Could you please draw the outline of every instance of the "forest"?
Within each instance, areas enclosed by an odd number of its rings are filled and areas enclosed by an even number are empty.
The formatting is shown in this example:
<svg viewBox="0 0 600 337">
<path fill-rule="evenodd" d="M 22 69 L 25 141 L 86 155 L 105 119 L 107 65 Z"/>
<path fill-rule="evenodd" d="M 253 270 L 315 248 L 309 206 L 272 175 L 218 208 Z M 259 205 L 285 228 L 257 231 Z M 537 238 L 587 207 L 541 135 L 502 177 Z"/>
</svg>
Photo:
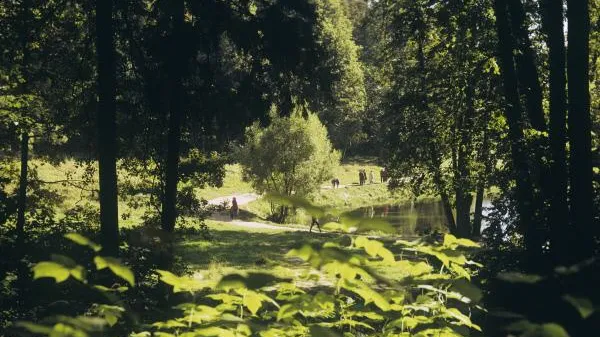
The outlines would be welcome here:
<svg viewBox="0 0 600 337">
<path fill-rule="evenodd" d="M 0 336 L 97 337 L 303 337 L 590 337 L 600 335 L 600 29 L 600 0 L 1 0 L 0 5 Z"/>
</svg>

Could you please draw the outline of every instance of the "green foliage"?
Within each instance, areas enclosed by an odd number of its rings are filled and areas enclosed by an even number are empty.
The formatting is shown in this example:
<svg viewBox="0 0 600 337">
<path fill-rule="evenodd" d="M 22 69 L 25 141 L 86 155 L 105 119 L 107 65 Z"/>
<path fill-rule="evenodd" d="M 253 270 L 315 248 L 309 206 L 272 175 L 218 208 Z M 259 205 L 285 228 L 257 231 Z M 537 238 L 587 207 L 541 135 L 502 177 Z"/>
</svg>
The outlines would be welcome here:
<svg viewBox="0 0 600 337">
<path fill-rule="evenodd" d="M 314 114 L 307 112 L 304 118 L 302 108 L 297 107 L 289 117 L 279 117 L 273 109 L 271 124 L 266 128 L 261 128 L 257 123 L 247 129 L 245 145 L 239 150 L 239 158 L 244 170 L 245 177 L 249 179 L 257 192 L 284 196 L 304 197 L 319 188 L 321 183 L 331 177 L 332 171 L 339 163 L 340 157 L 338 152 L 333 150 L 325 128 Z M 277 219 L 282 223 L 287 215 L 287 207 L 281 207 Z"/>
<path fill-rule="evenodd" d="M 333 143 L 339 148 L 346 149 L 364 141 L 365 135 L 362 128 L 365 119 L 366 93 L 365 89 L 363 67 L 359 59 L 359 49 L 352 36 L 353 29 L 351 20 L 355 19 L 348 16 L 344 9 L 344 0 L 318 0 L 316 4 L 316 9 L 318 26 L 317 33 L 318 43 L 329 57 L 324 58 L 322 66 L 333 75 L 330 83 L 332 99 L 320 104 L 315 107 L 324 123 L 327 127 Z"/>
<path fill-rule="evenodd" d="M 36 263 L 32 268 L 33 274 L 33 279 L 52 278 L 57 283 L 62 283 L 72 278 L 88 290 L 88 297 L 95 293 L 100 293 L 110 303 L 92 303 L 88 314 L 72 317 L 61 315 L 46 318 L 44 324 L 23 321 L 17 322 L 15 326 L 26 330 L 30 333 L 55 337 L 59 336 L 86 337 L 115 326 L 123 317 L 126 312 L 115 293 L 121 293 L 127 290 L 127 287 L 111 288 L 98 284 L 90 283 L 95 278 L 88 278 L 88 273 L 86 268 L 67 256 L 52 254 L 52 261 L 44 261 Z M 124 265 L 116 258 L 96 256 L 94 260 L 97 270 L 108 268 L 114 275 L 127 281 L 132 286 L 136 285 L 131 269 Z M 75 233 L 70 233 L 63 235 L 74 243 L 92 248 L 96 253 L 100 250 L 100 246 L 82 235 Z"/>
<path fill-rule="evenodd" d="M 462 250 L 476 247 L 475 243 L 447 235 L 442 245 L 431 245 L 422 241 L 412 242 L 397 241 L 395 245 L 362 236 L 355 236 L 347 243 L 326 242 L 318 245 L 305 245 L 288 251 L 286 258 L 303 260 L 312 270 L 305 275 L 292 275 L 288 278 L 279 278 L 268 272 L 226 275 L 213 287 L 201 289 L 197 280 L 157 269 L 161 281 L 171 287 L 174 292 L 186 292 L 191 295 L 174 308 L 178 314 L 131 329 L 130 336 L 337 336 L 357 336 L 363 334 L 374 336 L 395 336 L 404 335 L 427 336 L 466 336 L 469 329 L 480 330 L 467 313 L 476 308 L 479 298 L 475 289 L 452 265 L 461 266 L 466 273 L 474 265 L 463 256 Z M 23 322 L 17 325 L 33 333 L 51 336 L 87 336 L 101 329 L 106 333 L 117 326 L 127 312 L 123 307 L 115 303 L 97 303 L 90 307 L 91 316 L 55 317 L 55 324 Z M 59 283 L 67 280 L 70 270 L 79 267 L 71 258 L 56 255 L 52 261 L 40 262 L 34 267 L 35 277 L 53 277 Z M 125 279 L 133 285 L 133 280 L 126 276 L 131 272 L 114 258 L 95 256 L 96 269 L 110 269 L 115 276 Z M 404 276 L 391 280 L 380 275 L 376 270 L 381 267 L 400 269 Z M 79 244 L 94 247 L 93 242 L 82 236 L 69 234 L 69 238 Z M 89 286 L 110 296 L 110 293 L 101 285 Z M 432 267 L 439 263 L 449 265 L 436 272 Z M 395 247 L 414 254 L 399 254 Z M 349 232 L 355 228 L 340 226 Z"/>
</svg>

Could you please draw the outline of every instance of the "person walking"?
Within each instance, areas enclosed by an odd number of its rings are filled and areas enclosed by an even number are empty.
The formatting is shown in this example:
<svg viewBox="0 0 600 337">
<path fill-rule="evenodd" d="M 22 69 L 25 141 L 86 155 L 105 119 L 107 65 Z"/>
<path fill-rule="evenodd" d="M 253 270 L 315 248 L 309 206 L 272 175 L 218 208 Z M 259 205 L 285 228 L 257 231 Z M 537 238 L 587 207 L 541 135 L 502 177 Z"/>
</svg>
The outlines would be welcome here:
<svg viewBox="0 0 600 337">
<path fill-rule="evenodd" d="M 230 212 L 230 216 L 231 220 L 232 220 L 238 216 L 238 214 L 239 210 L 237 201 L 235 197 L 233 197 L 232 200 L 232 204 Z"/>
<path fill-rule="evenodd" d="M 311 222 L 310 228 L 309 229 L 309 233 L 313 232 L 312 231 L 313 226 L 315 226 L 316 225 L 320 233 L 321 231 L 320 224 L 317 218 L 313 216 Z"/>
<path fill-rule="evenodd" d="M 374 183 L 374 175 L 372 170 L 370 170 L 369 175 L 369 183 L 372 184 Z"/>
</svg>

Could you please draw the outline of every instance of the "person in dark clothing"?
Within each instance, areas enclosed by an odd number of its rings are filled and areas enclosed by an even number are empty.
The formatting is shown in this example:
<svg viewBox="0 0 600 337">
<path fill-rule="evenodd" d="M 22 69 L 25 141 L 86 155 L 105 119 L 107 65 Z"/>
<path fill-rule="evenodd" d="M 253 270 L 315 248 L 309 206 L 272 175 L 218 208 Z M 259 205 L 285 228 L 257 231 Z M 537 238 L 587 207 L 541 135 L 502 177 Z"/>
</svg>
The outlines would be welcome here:
<svg viewBox="0 0 600 337">
<path fill-rule="evenodd" d="M 339 186 L 339 179 L 337 178 L 335 178 L 331 180 L 332 186 L 332 188 L 338 188 Z"/>
<path fill-rule="evenodd" d="M 237 201 L 235 197 L 233 197 L 232 200 L 232 204 L 230 212 L 230 217 L 232 220 L 238 216 L 238 214 L 239 210 Z"/>
<path fill-rule="evenodd" d="M 316 225 L 319 230 L 319 232 L 322 232 L 320 227 L 320 223 L 319 223 L 317 218 L 313 216 L 312 218 L 311 225 L 309 229 L 309 233 L 313 232 L 312 231 L 313 226 L 315 226 Z"/>
</svg>

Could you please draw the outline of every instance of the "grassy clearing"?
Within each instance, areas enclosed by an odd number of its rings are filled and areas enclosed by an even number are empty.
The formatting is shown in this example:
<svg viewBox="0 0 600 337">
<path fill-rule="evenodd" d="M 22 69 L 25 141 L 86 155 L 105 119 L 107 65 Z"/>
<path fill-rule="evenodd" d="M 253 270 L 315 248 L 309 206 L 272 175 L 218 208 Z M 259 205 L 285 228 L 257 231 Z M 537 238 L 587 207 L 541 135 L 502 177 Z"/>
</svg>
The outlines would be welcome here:
<svg viewBox="0 0 600 337">
<path fill-rule="evenodd" d="M 208 200 L 219 197 L 239 194 L 253 192 L 253 189 L 250 183 L 243 181 L 242 176 L 242 167 L 238 164 L 229 164 L 225 166 L 226 174 L 223 181 L 223 186 L 219 187 L 209 187 L 197 190 L 197 194 L 198 196 Z"/>
<path fill-rule="evenodd" d="M 265 229 L 251 229 L 243 228 L 226 223 L 208 220 L 207 223 L 214 238 L 208 241 L 199 236 L 185 236 L 176 247 L 177 252 L 195 273 L 195 278 L 201 282 L 201 286 L 214 286 L 223 275 L 234 273 L 258 272 L 267 270 L 279 277 L 286 278 L 294 276 L 306 276 L 310 269 L 308 265 L 296 259 L 289 259 L 284 256 L 289 250 L 306 244 L 315 245 L 320 245 L 328 241 L 346 245 L 350 242 L 349 236 L 338 233 L 326 233 L 322 234 Z M 374 268 L 384 276 L 398 278 L 403 277 L 401 268 L 381 268 L 375 263 Z M 386 246 L 399 256 L 401 252 L 398 247 L 392 245 L 393 239 L 388 238 Z M 320 275 L 322 284 L 335 282 Z"/>
<path fill-rule="evenodd" d="M 91 164 L 91 180 L 85 182 L 87 165 L 80 164 L 75 160 L 69 159 L 57 164 L 50 163 L 39 159 L 32 159 L 29 163 L 31 168 L 37 172 L 38 179 L 42 182 L 42 186 L 60 196 L 55 202 L 55 208 L 57 220 L 63 217 L 65 212 L 78 206 L 98 210 L 99 205 L 97 192 L 98 188 L 97 164 Z M 226 174 L 223 183 L 221 188 L 210 187 L 203 189 L 197 189 L 198 196 L 206 199 L 251 192 L 252 188 L 249 183 L 242 181 L 242 170 L 239 164 L 225 166 Z M 119 198 L 119 211 L 120 225 L 125 228 L 131 227 L 141 223 L 145 208 L 131 208 L 124 200 Z M 120 181 L 130 178 L 125 171 L 119 170 Z M 145 195 L 139 195 L 135 198 L 144 199 Z M 12 186 L 8 186 L 13 191 L 17 186 Z"/>
<path fill-rule="evenodd" d="M 381 167 L 374 164 L 374 159 L 368 158 L 358 158 L 356 162 L 345 163 L 337 168 L 333 175 L 340 179 L 341 187 L 337 189 L 332 189 L 329 181 L 322 182 L 322 189 L 311 196 L 312 203 L 322 206 L 345 210 L 367 206 L 401 202 L 408 198 L 398 194 L 394 195 L 387 190 L 387 185 L 379 183 L 379 174 Z M 86 165 L 79 165 L 76 160 L 68 159 L 58 164 L 53 164 L 37 159 L 31 159 L 30 164 L 37 172 L 40 180 L 53 183 L 43 184 L 44 187 L 60 195 L 60 199 L 56 203 L 56 215 L 58 219 L 64 216 L 65 212 L 77 206 L 81 206 L 90 209 L 98 209 L 98 197 L 96 192 L 98 188 L 97 165 L 92 165 L 91 181 L 83 183 L 86 172 Z M 222 187 L 207 187 L 196 191 L 198 196 L 209 200 L 214 198 L 252 192 L 251 184 L 242 180 L 242 167 L 238 164 L 225 166 L 226 173 Z M 270 205 L 267 201 L 259 199 L 246 205 L 241 206 L 241 218 L 245 220 L 264 221 L 271 210 Z M 125 228 L 140 224 L 145 208 L 131 208 L 124 200 L 119 199 L 119 207 L 120 225 Z M 373 172 L 376 183 L 358 186 L 358 172 L 361 168 Z M 296 215 L 290 218 L 290 222 L 305 226 L 310 225 L 310 217 L 300 210 Z M 123 171 L 119 171 L 120 181 L 131 178 Z M 70 180 L 74 183 L 63 184 L 59 182 Z M 148 196 L 139 195 L 135 197 L 141 200 Z M 84 189 L 78 188 L 80 184 Z"/>
<path fill-rule="evenodd" d="M 279 277 L 289 277 L 295 275 L 301 275 L 310 269 L 305 265 L 296 260 L 290 260 L 283 257 L 291 248 L 298 247 L 304 244 L 317 244 L 325 242 L 330 236 L 313 234 L 304 232 L 294 232 L 266 229 L 245 229 L 224 222 L 208 221 L 207 223 L 211 231 L 214 240 L 208 241 L 199 236 L 187 236 L 180 241 L 176 248 L 178 253 L 189 265 L 191 269 L 200 271 L 195 275 L 208 286 L 213 285 L 223 276 L 227 274 L 269 270 Z"/>
<path fill-rule="evenodd" d="M 36 170 L 38 177 L 43 183 L 43 187 L 58 194 L 61 197 L 56 204 L 56 217 L 60 218 L 64 216 L 65 212 L 75 207 L 80 206 L 90 209 L 99 210 L 98 191 L 99 186 L 98 179 L 97 165 L 95 163 L 91 165 L 92 173 L 88 176 L 92 179 L 86 179 L 86 170 L 87 164 L 78 164 L 75 160 L 69 159 L 58 164 L 54 164 L 36 159 L 30 160 L 30 166 Z M 141 208 L 132 208 L 121 198 L 119 198 L 119 210 L 120 226 L 126 228 L 140 224 L 145 210 Z M 119 176 L 124 177 L 126 173 L 123 171 L 119 171 Z"/>
</svg>

